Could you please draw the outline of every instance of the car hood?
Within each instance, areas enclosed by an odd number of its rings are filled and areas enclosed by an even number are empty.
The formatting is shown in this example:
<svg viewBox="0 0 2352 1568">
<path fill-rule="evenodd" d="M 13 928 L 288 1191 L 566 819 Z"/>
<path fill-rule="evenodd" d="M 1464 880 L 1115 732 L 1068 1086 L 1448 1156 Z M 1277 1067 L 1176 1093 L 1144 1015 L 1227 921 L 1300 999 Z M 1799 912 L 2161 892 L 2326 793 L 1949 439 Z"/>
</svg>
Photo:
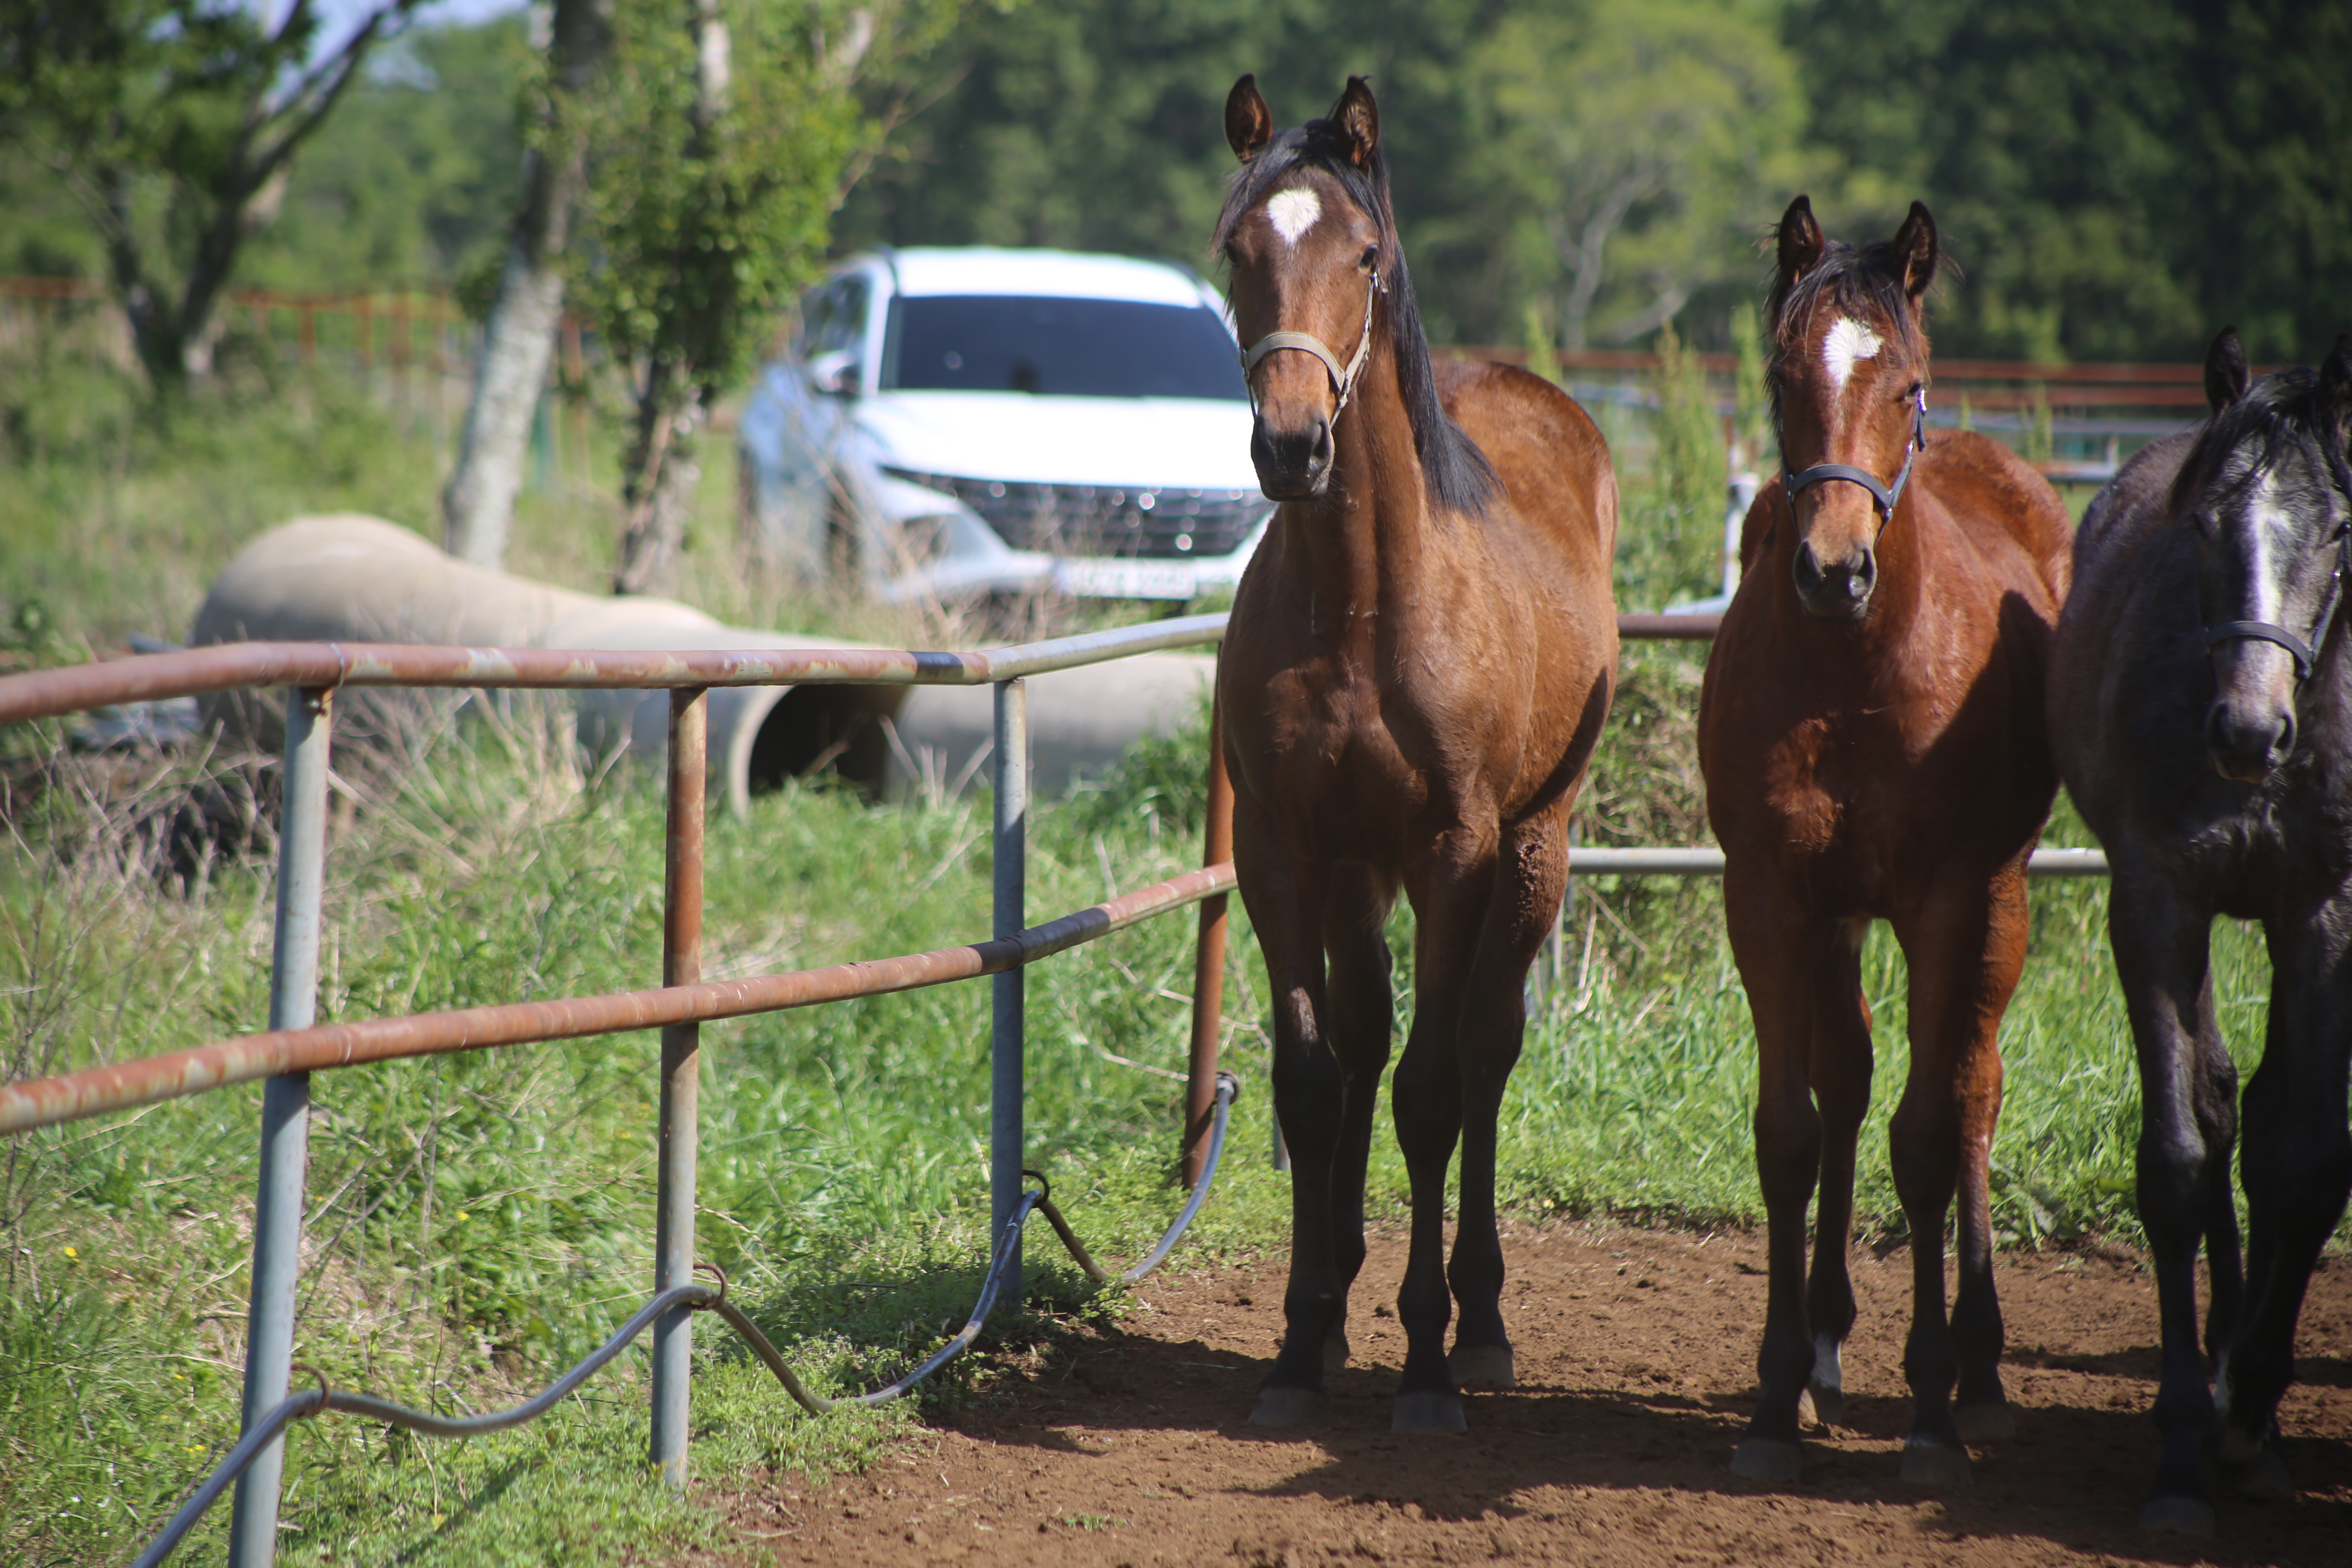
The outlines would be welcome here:
<svg viewBox="0 0 2352 1568">
<path fill-rule="evenodd" d="M 1249 454 L 1253 416 L 1247 403 L 1175 398 L 1106 398 L 971 393 L 885 393 L 861 400 L 854 418 L 874 443 L 881 464 L 913 472 L 1034 483 L 1209 489 L 1256 489 L 1259 482 Z"/>
</svg>

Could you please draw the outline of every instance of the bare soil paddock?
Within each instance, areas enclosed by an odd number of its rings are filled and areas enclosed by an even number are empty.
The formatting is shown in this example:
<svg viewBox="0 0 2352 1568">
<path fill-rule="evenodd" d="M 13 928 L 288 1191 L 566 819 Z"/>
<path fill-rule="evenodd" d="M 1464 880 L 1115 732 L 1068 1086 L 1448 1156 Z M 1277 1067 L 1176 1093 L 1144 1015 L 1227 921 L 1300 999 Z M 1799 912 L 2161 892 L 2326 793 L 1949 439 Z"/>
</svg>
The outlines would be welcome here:
<svg viewBox="0 0 2352 1568">
<path fill-rule="evenodd" d="M 730 1563 L 1281 1564 L 1516 1561 L 1607 1563 L 2352 1563 L 2352 1262 L 2332 1258 L 2315 1279 L 2299 1337 L 2299 1379 L 2282 1414 L 2301 1495 L 2290 1503 L 2221 1502 L 2221 1534 L 2207 1543 L 2142 1534 L 2132 1523 L 2157 1447 L 2147 1412 L 2158 1364 L 2152 1274 L 2121 1249 L 2005 1256 L 2000 1272 L 2018 1437 L 1977 1450 L 1973 1488 L 1931 1496 L 1899 1482 L 1897 1451 L 1909 1407 L 1898 1368 L 1908 1293 L 1908 1253 L 1855 1258 L 1862 1318 L 1847 1352 L 1848 1425 L 1811 1435 L 1803 1483 L 1775 1490 L 1734 1479 L 1725 1464 L 1753 1396 L 1753 1358 L 1765 1296 L 1761 1237 L 1520 1223 L 1507 1229 L 1507 1309 L 1518 1355 L 1518 1391 L 1472 1396 L 1468 1437 L 1400 1439 L 1387 1426 L 1403 1337 L 1389 1310 L 1402 1266 L 1402 1235 L 1376 1236 L 1351 1326 L 1356 1360 L 1333 1381 L 1334 1421 L 1319 1434 L 1279 1437 L 1244 1421 L 1279 1331 L 1280 1258 L 1150 1280 L 1131 1317 L 1023 1372 L 867 1475 L 814 1486 L 794 1478 L 724 1497 L 735 1542 L 710 1560 Z"/>
</svg>

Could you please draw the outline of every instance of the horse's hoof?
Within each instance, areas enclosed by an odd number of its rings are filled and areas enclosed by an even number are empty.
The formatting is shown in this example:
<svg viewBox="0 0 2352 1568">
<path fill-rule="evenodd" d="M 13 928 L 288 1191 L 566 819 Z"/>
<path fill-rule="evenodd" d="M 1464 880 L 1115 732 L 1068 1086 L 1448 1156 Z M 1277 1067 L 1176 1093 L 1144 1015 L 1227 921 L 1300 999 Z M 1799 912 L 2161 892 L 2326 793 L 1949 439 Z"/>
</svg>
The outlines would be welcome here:
<svg viewBox="0 0 2352 1568">
<path fill-rule="evenodd" d="M 1734 1474 L 1748 1479 L 1769 1484 L 1794 1484 L 1800 1479 L 1800 1447 L 1795 1442 L 1750 1437 L 1743 1439 L 1736 1448 L 1729 1466 Z"/>
<path fill-rule="evenodd" d="M 1965 1449 L 1940 1441 L 1916 1436 L 1906 1440 L 1900 1471 L 1901 1479 L 1906 1483 L 1933 1488 L 1956 1488 L 1972 1485 L 1972 1471 Z"/>
<path fill-rule="evenodd" d="M 2294 1483 L 2283 1457 L 2274 1452 L 2265 1450 L 2260 1453 L 2251 1463 L 2236 1468 L 2231 1479 L 2231 1489 L 2239 1498 L 2254 1501 L 2289 1501 L 2295 1494 Z"/>
<path fill-rule="evenodd" d="M 1814 1384 L 1809 1386 L 1800 1394 L 1798 1418 L 1801 1426 L 1829 1426 L 1842 1424 L 1845 1412 L 1845 1397 L 1841 1389 Z"/>
<path fill-rule="evenodd" d="M 1338 1372 L 1346 1366 L 1350 1355 L 1350 1345 L 1344 1333 L 1336 1331 L 1327 1336 L 1323 1343 L 1323 1364 L 1326 1374 Z"/>
<path fill-rule="evenodd" d="M 1274 1427 L 1298 1427 L 1319 1428 L 1328 1424 L 1329 1398 L 1324 1391 L 1287 1386 L 1263 1387 L 1257 1404 L 1249 1416 L 1252 1424 Z"/>
<path fill-rule="evenodd" d="M 1398 1394 L 1394 1399 L 1391 1430 L 1400 1433 L 1451 1435 L 1466 1433 L 1467 1426 L 1463 1401 L 1457 1394 L 1419 1392 Z"/>
<path fill-rule="evenodd" d="M 1955 1421 L 1964 1443 L 1974 1444 L 2014 1438 L 2017 1425 L 2011 1406 L 2005 1401 L 1958 1405 L 1954 1411 Z"/>
<path fill-rule="evenodd" d="M 2207 1538 L 2216 1535 L 2217 1516 L 2211 1505 L 2201 1498 L 2160 1494 L 2152 1497 L 2144 1504 L 2137 1520 L 2139 1528 Z"/>
<path fill-rule="evenodd" d="M 1509 1346 L 1484 1345 L 1456 1346 L 1447 1358 L 1449 1370 L 1458 1386 L 1508 1390 L 1516 1387 L 1513 1352 Z"/>
</svg>

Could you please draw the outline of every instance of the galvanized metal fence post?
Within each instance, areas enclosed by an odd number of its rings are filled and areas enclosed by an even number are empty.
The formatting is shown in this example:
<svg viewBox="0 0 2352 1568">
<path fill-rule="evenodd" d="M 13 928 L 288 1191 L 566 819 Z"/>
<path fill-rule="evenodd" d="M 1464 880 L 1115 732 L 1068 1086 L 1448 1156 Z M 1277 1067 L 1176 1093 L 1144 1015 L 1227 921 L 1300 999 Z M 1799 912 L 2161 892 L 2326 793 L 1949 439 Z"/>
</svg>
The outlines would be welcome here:
<svg viewBox="0 0 2352 1568">
<path fill-rule="evenodd" d="M 1180 1158 L 1181 1181 L 1188 1191 L 1199 1184 L 1205 1158 L 1214 1108 L 1219 1061 L 1222 994 L 1227 936 L 1227 895 L 1218 894 L 1202 901 L 1199 915 L 1185 1116 Z M 1208 750 L 1203 866 L 1215 866 L 1233 858 L 1233 792 L 1222 747 L 1222 710 L 1213 698 Z"/>
<path fill-rule="evenodd" d="M 667 767 L 663 984 L 670 987 L 698 983 L 703 906 L 705 799 L 708 702 L 704 689 L 676 689 L 671 692 Z M 699 1025 L 687 1022 L 662 1029 L 655 1288 L 657 1292 L 691 1283 L 695 1247 Z M 681 1306 L 664 1315 L 651 1331 L 651 1462 L 667 1485 L 683 1488 L 688 1479 L 691 1310 Z"/>
<path fill-rule="evenodd" d="M 307 1072 L 270 1078 L 265 1088 L 241 1426 L 248 1428 L 286 1397 L 289 1382 L 302 1229 L 310 1089 Z M 271 1030 L 308 1027 L 315 1017 L 331 719 L 332 689 L 294 689 L 288 692 L 269 1017 Z M 274 1559 L 284 1455 L 283 1437 L 272 1443 L 237 1480 L 229 1558 L 232 1568 L 268 1568 Z"/>
<path fill-rule="evenodd" d="M 1029 789 L 1029 751 L 1025 681 L 1016 678 L 994 685 L 993 937 L 1001 940 L 1017 935 L 1025 927 L 1025 832 Z M 991 1247 L 1000 1239 L 1020 1200 L 1024 1160 L 1024 971 L 1017 966 L 992 977 L 991 1051 Z M 1003 1299 L 1017 1306 L 1023 1299 L 1022 1257 L 1016 1240 L 1003 1277 Z"/>
</svg>

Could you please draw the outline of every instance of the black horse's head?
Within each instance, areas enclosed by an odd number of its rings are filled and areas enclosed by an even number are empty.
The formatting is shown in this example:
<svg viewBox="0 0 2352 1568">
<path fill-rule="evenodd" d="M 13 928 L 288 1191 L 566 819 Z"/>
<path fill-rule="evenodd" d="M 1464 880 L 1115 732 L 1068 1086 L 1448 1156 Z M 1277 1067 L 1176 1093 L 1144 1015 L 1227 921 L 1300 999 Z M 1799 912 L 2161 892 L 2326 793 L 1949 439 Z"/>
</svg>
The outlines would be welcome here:
<svg viewBox="0 0 2352 1568">
<path fill-rule="evenodd" d="M 2206 718 L 2206 739 L 2215 769 L 2229 778 L 2258 784 L 2285 761 L 2296 743 L 2298 690 L 2329 653 L 2326 644 L 2340 603 L 2352 517 L 2352 471 L 2347 471 L 2347 439 L 2352 439 L 2352 335 L 2340 336 L 2319 369 L 2294 368 L 2250 383 L 2246 356 L 2233 328 L 2223 328 L 2208 351 L 2204 383 L 2212 415 L 2184 463 L 2170 496 L 2171 516 L 2197 532 L 2200 606 L 2218 692 Z"/>
</svg>

